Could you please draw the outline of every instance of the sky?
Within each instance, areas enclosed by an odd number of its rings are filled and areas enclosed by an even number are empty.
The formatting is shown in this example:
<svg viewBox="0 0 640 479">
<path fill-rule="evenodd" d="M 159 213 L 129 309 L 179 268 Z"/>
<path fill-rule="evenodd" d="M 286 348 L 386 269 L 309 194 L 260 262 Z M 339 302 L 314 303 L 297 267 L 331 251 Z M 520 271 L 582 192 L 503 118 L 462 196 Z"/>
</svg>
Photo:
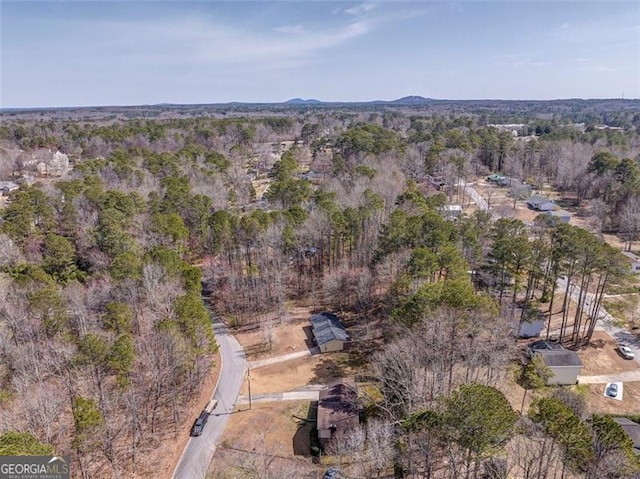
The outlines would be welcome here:
<svg viewBox="0 0 640 479">
<path fill-rule="evenodd" d="M 125 2 L 0 0 L 0 108 L 155 104 L 168 103 L 280 102 L 296 97 L 335 101 L 389 100 L 411 95 L 442 99 L 640 98 L 640 2 L 590 1 L 428 1 L 363 3 L 340 1 L 129 1 Z"/>
</svg>

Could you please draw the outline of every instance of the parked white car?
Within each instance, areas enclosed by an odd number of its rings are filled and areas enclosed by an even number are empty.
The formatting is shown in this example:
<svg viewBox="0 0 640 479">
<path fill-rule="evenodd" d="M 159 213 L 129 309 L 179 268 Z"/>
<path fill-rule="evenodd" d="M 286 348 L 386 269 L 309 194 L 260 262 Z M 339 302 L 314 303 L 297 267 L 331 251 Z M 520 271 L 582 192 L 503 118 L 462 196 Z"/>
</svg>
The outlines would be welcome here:
<svg viewBox="0 0 640 479">
<path fill-rule="evenodd" d="M 629 359 L 631 360 L 635 358 L 635 354 L 634 353 L 628 346 L 624 345 L 618 345 L 618 349 L 621 354 L 625 359 Z"/>
</svg>

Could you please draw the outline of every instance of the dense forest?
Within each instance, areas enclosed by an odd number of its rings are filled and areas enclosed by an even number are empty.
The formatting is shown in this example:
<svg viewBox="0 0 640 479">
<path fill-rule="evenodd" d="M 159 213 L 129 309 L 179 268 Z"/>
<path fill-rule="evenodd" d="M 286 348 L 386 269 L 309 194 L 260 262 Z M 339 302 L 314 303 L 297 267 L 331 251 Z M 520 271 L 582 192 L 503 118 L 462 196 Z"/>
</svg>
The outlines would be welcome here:
<svg viewBox="0 0 640 479">
<path fill-rule="evenodd" d="M 262 326 L 291 300 L 310 297 L 323 308 L 351 312 L 367 333 L 353 349 L 376 388 L 368 403 L 363 431 L 334 441 L 326 453 L 351 459 L 354 477 L 497 478 L 638 478 L 640 465 L 622 428 L 607 415 L 588 415 L 579 394 L 560 388 L 536 399 L 527 411 L 515 411 L 498 386 L 516 373 L 531 390 L 540 387 L 540 367 L 526 366 L 513 338 L 513 325 L 534 310 L 548 311 L 549 332 L 554 301 L 564 304 L 557 339 L 573 350 L 589 344 L 604 294 L 628 281 L 625 257 L 602 240 L 602 233 L 617 233 L 632 250 L 640 232 L 640 112 L 613 108 L 543 113 L 522 107 L 483 112 L 373 106 L 245 110 L 168 118 L 144 118 L 109 112 L 90 119 L 39 111 L 22 117 L 5 111 L 0 129 L 0 179 L 21 185 L 2 199 L 0 229 L 0 454 L 56 453 L 72 456 L 74 477 L 152 477 L 152 466 L 163 454 L 163 445 L 189 422 L 184 408 L 214 364 L 217 345 L 211 325 L 212 309 L 232 327 Z M 589 230 L 540 216 L 531 225 L 505 215 L 497 220 L 481 208 L 452 221 L 441 212 L 444 205 L 463 202 L 464 182 L 495 172 L 521 179 L 538 189 L 552 188 L 578 205 L 578 214 L 589 221 Z M 581 293 L 576 310 L 568 308 L 570 281 L 596 294 L 589 306 Z M 434 188 L 428 178 L 441 177 L 447 188 Z M 566 289 L 558 288 L 558 278 L 567 278 Z"/>
</svg>

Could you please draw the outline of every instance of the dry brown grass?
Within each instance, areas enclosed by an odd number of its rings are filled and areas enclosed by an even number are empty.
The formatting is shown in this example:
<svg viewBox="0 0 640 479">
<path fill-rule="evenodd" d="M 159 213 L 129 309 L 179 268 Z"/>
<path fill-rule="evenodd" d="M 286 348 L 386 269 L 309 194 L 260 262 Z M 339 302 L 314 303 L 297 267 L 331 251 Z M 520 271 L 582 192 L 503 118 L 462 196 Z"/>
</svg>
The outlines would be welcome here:
<svg viewBox="0 0 640 479">
<path fill-rule="evenodd" d="M 239 463 L 254 460 L 256 456 L 274 458 L 273 468 L 280 468 L 284 470 L 295 470 L 299 477 L 304 477 L 308 472 L 321 471 L 312 462 L 310 455 L 310 437 L 315 420 L 315 408 L 307 401 L 297 401 L 263 404 L 255 404 L 251 410 L 246 410 L 232 414 L 223 434 L 222 440 L 208 471 L 214 477 L 234 477 L 239 478 L 254 477 L 238 468 Z"/>
<path fill-rule="evenodd" d="M 587 410 L 590 414 L 594 413 L 607 414 L 637 414 L 640 409 L 640 382 L 625 382 L 623 388 L 623 400 L 619 401 L 615 399 L 608 398 L 603 395 L 605 387 L 605 384 L 596 384 L 584 385 L 588 386 L 587 401 Z"/>
<path fill-rule="evenodd" d="M 588 346 L 577 352 L 583 364 L 581 375 L 595 375 L 612 374 L 618 372 L 637 370 L 639 366 L 636 361 L 626 360 L 616 351 L 616 342 L 606 331 L 595 331 L 590 346 Z"/>
</svg>

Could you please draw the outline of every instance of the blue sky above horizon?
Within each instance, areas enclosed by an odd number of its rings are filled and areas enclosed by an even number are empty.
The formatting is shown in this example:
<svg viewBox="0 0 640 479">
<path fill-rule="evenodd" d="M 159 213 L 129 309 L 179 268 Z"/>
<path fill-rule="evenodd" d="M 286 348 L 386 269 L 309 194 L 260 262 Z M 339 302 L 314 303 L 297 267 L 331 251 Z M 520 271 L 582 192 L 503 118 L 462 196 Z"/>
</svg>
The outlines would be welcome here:
<svg viewBox="0 0 640 479">
<path fill-rule="evenodd" d="M 1 0 L 0 5 L 0 107 L 28 107 L 153 104 L 162 103 L 275 102 L 297 97 L 334 101 L 360 101 L 397 98 L 408 95 L 454 99 L 484 99 L 640 98 L 640 2 L 480 1 L 450 2 L 428 1 L 364 3 L 336 1 L 233 1 L 167 1 L 112 2 L 51 0 L 46 2 Z"/>
</svg>

